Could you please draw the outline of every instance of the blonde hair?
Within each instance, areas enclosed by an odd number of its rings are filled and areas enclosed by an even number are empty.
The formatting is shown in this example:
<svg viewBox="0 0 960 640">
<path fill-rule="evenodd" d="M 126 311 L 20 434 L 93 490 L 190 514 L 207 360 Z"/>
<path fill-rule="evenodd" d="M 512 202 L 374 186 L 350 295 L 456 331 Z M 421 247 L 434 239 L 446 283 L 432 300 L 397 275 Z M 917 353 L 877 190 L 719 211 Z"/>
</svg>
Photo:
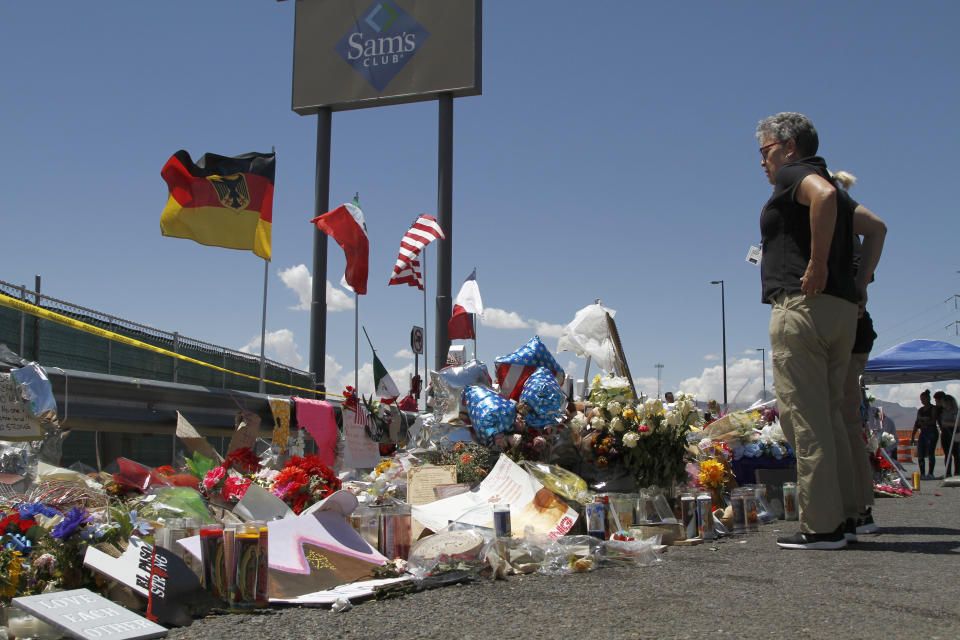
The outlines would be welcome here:
<svg viewBox="0 0 960 640">
<path fill-rule="evenodd" d="M 848 172 L 842 170 L 831 173 L 831 176 L 836 182 L 840 186 L 845 190 L 849 190 L 857 181 L 856 177 Z"/>
</svg>

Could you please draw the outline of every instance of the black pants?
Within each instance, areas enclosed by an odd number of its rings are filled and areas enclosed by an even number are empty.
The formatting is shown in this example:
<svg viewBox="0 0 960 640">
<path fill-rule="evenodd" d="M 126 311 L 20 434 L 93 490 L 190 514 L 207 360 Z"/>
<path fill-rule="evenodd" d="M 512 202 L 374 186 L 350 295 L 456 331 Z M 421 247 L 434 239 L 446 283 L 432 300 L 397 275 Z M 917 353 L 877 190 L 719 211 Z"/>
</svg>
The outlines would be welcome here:
<svg viewBox="0 0 960 640">
<path fill-rule="evenodd" d="M 956 475 L 960 475 L 960 442 L 952 442 L 953 429 L 952 427 L 947 430 L 942 430 L 940 436 L 941 447 L 944 451 L 946 462 L 945 476 Z"/>
</svg>

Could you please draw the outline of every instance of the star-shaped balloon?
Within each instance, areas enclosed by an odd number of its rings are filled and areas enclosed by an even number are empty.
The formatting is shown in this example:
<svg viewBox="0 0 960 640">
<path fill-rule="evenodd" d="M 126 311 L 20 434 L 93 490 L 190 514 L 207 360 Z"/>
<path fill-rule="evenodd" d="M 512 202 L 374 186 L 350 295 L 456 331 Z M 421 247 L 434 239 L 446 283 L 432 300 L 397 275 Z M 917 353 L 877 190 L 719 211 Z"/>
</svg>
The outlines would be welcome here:
<svg viewBox="0 0 960 640">
<path fill-rule="evenodd" d="M 495 392 L 492 388 L 478 385 L 471 385 L 464 389 L 463 396 L 472 425 L 479 441 L 487 447 L 493 444 L 494 435 L 511 430 L 516 416 L 516 402 L 503 397 Z"/>
</svg>

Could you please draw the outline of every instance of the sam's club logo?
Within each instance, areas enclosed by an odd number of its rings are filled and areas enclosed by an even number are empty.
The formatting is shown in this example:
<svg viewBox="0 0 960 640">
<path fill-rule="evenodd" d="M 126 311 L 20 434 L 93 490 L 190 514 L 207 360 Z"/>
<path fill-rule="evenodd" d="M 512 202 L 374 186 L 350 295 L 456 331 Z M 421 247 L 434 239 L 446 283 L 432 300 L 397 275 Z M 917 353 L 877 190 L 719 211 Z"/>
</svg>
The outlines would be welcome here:
<svg viewBox="0 0 960 640">
<path fill-rule="evenodd" d="M 414 18 L 393 2 L 386 0 L 378 0 L 362 13 L 348 33 L 334 46 L 334 50 L 378 92 L 382 91 L 402 69 L 430 35 Z"/>
</svg>

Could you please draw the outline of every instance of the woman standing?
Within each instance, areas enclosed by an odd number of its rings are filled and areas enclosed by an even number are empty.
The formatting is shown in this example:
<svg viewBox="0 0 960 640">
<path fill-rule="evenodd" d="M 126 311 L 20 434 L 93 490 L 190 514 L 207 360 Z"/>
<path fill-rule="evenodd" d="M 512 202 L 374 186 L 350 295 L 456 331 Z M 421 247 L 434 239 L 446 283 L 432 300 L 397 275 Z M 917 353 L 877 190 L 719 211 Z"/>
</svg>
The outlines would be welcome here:
<svg viewBox="0 0 960 640">
<path fill-rule="evenodd" d="M 931 395 L 928 388 L 920 394 L 921 406 L 918 410 L 913 431 L 911 435 L 911 442 L 917 445 L 917 455 L 921 479 L 928 480 L 934 479 L 935 455 L 939 433 L 937 426 L 937 408 L 930 403 Z M 929 461 L 929 475 L 925 473 L 925 461 Z M 916 438 L 919 431 L 919 440 Z"/>
<path fill-rule="evenodd" d="M 958 406 L 955 398 L 941 391 L 936 391 L 933 396 L 937 407 L 937 420 L 940 430 L 940 439 L 941 447 L 944 452 L 945 472 L 945 477 L 952 475 L 960 475 L 960 441 L 954 440 L 954 432 L 958 411 Z"/>
</svg>

